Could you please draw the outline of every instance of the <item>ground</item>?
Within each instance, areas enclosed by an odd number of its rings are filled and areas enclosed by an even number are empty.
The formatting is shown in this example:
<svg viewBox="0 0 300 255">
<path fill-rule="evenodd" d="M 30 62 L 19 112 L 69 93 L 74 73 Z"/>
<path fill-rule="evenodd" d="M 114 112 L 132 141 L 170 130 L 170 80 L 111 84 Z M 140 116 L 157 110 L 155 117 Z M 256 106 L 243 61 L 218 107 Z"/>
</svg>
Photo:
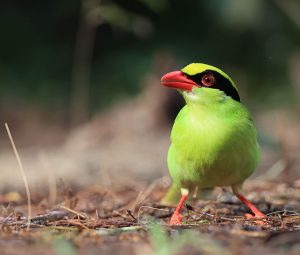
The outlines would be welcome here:
<svg viewBox="0 0 300 255">
<path fill-rule="evenodd" d="M 295 181 L 291 184 L 274 182 L 252 181 L 247 182 L 245 189 L 248 198 L 252 200 L 267 216 L 265 220 L 246 219 L 243 215 L 249 211 L 234 197 L 218 188 L 214 189 L 209 198 L 188 204 L 183 211 L 183 218 L 184 224 L 180 226 L 169 226 L 168 222 L 174 208 L 161 205 L 160 200 L 166 190 L 168 183 L 165 177 L 149 184 L 145 182 L 138 182 L 120 186 L 89 185 L 81 187 L 61 182 L 56 195 L 48 195 L 46 190 L 32 191 L 32 217 L 28 229 L 27 206 L 27 196 L 21 192 L 7 192 L 0 197 L 1 209 L 0 225 L 1 233 L 0 249 L 2 254 L 163 254 L 183 254 L 187 251 L 191 254 L 220 254 L 220 250 L 225 254 L 298 254 L 300 247 L 300 237 L 299 233 L 300 221 L 300 207 L 299 203 L 300 195 L 300 181 Z"/>
</svg>

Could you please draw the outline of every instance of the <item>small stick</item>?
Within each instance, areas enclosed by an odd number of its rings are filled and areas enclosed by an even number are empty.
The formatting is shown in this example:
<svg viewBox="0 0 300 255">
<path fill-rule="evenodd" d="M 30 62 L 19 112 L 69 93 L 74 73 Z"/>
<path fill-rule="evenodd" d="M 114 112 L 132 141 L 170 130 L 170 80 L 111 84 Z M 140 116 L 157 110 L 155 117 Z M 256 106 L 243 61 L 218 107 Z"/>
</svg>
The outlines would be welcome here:
<svg viewBox="0 0 300 255">
<path fill-rule="evenodd" d="M 61 208 L 74 214 L 77 215 L 78 218 L 81 218 L 86 219 L 87 217 L 83 214 L 72 209 L 62 205 L 60 205 L 60 209 Z"/>
<path fill-rule="evenodd" d="M 127 210 L 127 212 L 136 222 L 137 220 L 132 213 L 131 210 Z"/>
<path fill-rule="evenodd" d="M 279 211 L 277 211 L 266 214 L 266 216 L 268 216 L 276 214 L 284 213 L 286 215 L 281 215 L 284 216 L 296 216 L 300 215 L 300 213 L 295 211 L 281 210 Z M 286 214 L 289 213 L 288 215 Z"/>
<path fill-rule="evenodd" d="M 5 127 L 9 138 L 14 152 L 16 158 L 18 163 L 19 167 L 23 180 L 26 191 L 27 198 L 28 214 L 28 221 L 27 230 L 31 229 L 30 228 L 31 218 L 31 211 L 32 213 L 31 206 L 31 199 L 29 187 L 28 183 L 23 166 L 19 155 L 17 150 L 13 139 L 8 125 L 9 124 L 5 123 Z"/>
</svg>

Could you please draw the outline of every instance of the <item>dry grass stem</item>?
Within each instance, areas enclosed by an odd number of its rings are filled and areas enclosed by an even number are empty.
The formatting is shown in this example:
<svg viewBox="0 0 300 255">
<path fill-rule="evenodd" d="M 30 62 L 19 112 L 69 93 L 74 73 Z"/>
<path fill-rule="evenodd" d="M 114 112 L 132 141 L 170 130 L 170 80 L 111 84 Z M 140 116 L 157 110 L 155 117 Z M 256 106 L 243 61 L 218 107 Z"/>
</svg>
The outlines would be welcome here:
<svg viewBox="0 0 300 255">
<path fill-rule="evenodd" d="M 61 208 L 70 212 L 78 216 L 78 218 L 86 219 L 87 218 L 86 215 L 83 214 L 72 209 L 62 205 L 60 205 L 60 209 Z"/>
<path fill-rule="evenodd" d="M 5 127 L 9 138 L 14 152 L 15 156 L 17 160 L 22 177 L 26 191 L 27 199 L 28 217 L 28 222 L 27 229 L 30 229 L 31 216 L 32 212 L 31 207 L 31 199 L 29 187 L 28 183 L 23 166 L 19 155 L 16 147 L 12 136 L 8 125 L 9 124 L 5 123 Z"/>
</svg>

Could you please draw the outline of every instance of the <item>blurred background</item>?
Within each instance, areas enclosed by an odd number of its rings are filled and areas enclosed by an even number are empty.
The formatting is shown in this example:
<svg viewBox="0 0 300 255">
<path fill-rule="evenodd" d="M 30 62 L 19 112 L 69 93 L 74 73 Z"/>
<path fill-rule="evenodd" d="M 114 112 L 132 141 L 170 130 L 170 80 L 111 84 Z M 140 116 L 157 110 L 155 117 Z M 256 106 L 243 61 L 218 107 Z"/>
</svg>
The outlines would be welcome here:
<svg viewBox="0 0 300 255">
<path fill-rule="evenodd" d="M 166 159 L 170 131 L 174 118 L 183 103 L 180 97 L 174 92 L 160 86 L 160 77 L 166 72 L 178 69 L 192 62 L 202 62 L 217 66 L 229 74 L 238 85 L 243 103 L 249 108 L 254 117 L 262 150 L 262 159 L 259 169 L 253 178 L 284 180 L 288 182 L 300 177 L 296 167 L 300 160 L 300 103 L 300 2 L 296 0 L 249 1 L 243 0 L 178 1 L 170 0 L 80 0 L 23 1 L 12 0 L 0 2 L 0 118 L 1 122 L 0 143 L 1 190 L 13 186 L 19 186 L 22 180 L 3 123 L 8 122 L 18 148 L 31 185 L 43 186 L 43 177 L 52 180 L 63 179 L 77 184 L 98 183 L 109 185 L 113 182 L 128 183 L 136 179 L 150 181 L 167 174 Z"/>
</svg>

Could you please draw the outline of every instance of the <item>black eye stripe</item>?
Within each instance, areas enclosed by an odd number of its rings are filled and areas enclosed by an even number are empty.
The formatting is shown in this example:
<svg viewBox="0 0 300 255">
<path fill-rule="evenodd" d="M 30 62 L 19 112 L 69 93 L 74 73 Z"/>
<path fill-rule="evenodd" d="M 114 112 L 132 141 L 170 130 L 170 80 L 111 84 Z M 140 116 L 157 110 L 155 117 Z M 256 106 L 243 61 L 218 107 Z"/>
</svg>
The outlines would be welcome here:
<svg viewBox="0 0 300 255">
<path fill-rule="evenodd" d="M 213 75 L 215 79 L 215 83 L 211 86 L 210 86 L 206 88 L 218 89 L 222 91 L 228 96 L 237 101 L 240 102 L 240 98 L 238 92 L 235 87 L 231 84 L 230 80 L 229 80 L 217 72 L 215 71 L 209 70 L 199 74 L 193 75 L 187 75 L 188 79 L 189 78 L 201 86 L 203 86 L 201 80 L 203 76 L 209 74 Z"/>
</svg>

